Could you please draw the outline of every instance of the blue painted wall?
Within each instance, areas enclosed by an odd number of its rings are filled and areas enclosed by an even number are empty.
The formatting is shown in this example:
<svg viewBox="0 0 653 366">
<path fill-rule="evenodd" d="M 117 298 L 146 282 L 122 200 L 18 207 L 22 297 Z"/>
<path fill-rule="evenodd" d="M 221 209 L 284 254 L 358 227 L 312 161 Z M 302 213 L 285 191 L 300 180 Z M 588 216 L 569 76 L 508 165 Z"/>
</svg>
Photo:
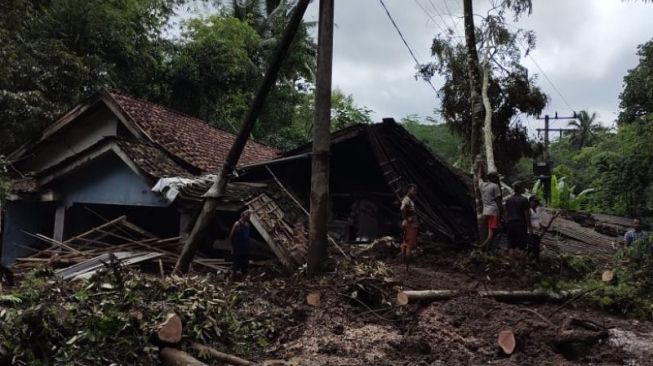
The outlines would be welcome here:
<svg viewBox="0 0 653 366">
<path fill-rule="evenodd" d="M 85 203 L 139 206 L 167 207 L 169 203 L 164 200 L 161 196 L 151 191 L 150 185 L 140 176 L 135 173 L 119 158 L 112 153 L 99 158 L 86 167 L 64 178 L 57 183 L 56 190 L 60 192 L 67 207 L 75 203 Z"/>
<path fill-rule="evenodd" d="M 2 258 L 1 262 L 5 265 L 12 263 L 17 258 L 33 254 L 30 250 L 16 245 L 31 247 L 44 244 L 39 240 L 34 238 L 22 232 L 39 233 L 48 236 L 52 235 L 54 219 L 55 204 L 51 203 L 16 201 L 10 201 L 6 203 L 4 221 L 3 233 Z"/>
<path fill-rule="evenodd" d="M 14 243 L 30 247 L 39 244 L 38 240 L 30 237 L 22 232 L 39 233 L 51 237 L 53 233 L 56 207 L 61 204 L 65 204 L 67 208 L 76 203 L 89 204 L 121 205 L 143 207 L 168 207 L 169 203 L 160 196 L 152 191 L 149 183 L 142 177 L 133 172 L 122 160 L 112 153 L 110 153 L 95 160 L 88 166 L 63 178 L 55 183 L 52 187 L 62 196 L 62 201 L 49 203 L 18 201 L 8 202 L 5 211 L 5 219 L 2 237 L 2 264 L 12 263 L 17 258 L 31 254 L 29 250 L 15 246 Z"/>
</svg>

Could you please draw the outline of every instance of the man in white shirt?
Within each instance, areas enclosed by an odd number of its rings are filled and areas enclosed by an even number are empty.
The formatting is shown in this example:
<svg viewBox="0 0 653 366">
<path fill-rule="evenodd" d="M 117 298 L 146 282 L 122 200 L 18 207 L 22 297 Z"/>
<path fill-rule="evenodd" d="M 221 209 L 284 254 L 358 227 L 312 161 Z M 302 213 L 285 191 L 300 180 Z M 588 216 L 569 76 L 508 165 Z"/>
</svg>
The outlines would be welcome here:
<svg viewBox="0 0 653 366">
<path fill-rule="evenodd" d="M 483 205 L 483 219 L 487 228 L 487 234 L 484 242 L 479 246 L 484 250 L 490 249 L 491 244 L 499 228 L 500 219 L 503 209 L 501 190 L 499 184 L 499 176 L 497 172 L 492 171 L 485 174 L 483 167 L 482 162 L 477 161 L 477 173 L 480 178 L 479 183 L 479 187 L 481 198 Z"/>
</svg>

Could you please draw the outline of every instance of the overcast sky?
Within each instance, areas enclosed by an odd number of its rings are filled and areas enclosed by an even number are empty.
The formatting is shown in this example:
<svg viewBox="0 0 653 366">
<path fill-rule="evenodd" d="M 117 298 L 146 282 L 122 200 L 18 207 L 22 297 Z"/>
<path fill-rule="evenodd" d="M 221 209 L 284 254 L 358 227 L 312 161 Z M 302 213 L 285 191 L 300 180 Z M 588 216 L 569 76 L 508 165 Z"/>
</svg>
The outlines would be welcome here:
<svg viewBox="0 0 653 366">
<path fill-rule="evenodd" d="M 523 63 L 531 72 L 538 75 L 538 83 L 551 99 L 545 113 L 552 114 L 556 111 L 563 115 L 582 109 L 598 112 L 600 120 L 610 125 L 618 113 L 618 98 L 625 73 L 637 64 L 636 46 L 653 38 L 653 4 L 643 4 L 639 1 L 603 0 L 534 0 L 533 14 L 517 23 L 519 27 L 536 31 L 537 45 L 532 57 L 524 59 Z M 357 102 L 374 110 L 374 119 L 390 116 L 398 119 L 409 114 L 432 116 L 439 103 L 432 89 L 424 82 L 414 78 L 415 69 L 413 61 L 377 0 L 336 0 L 336 24 L 334 54 L 334 86 L 354 95 Z M 384 0 L 391 13 L 421 62 L 429 61 L 432 38 L 445 27 L 457 26 L 458 33 L 462 35 L 462 0 Z M 489 0 L 475 0 L 475 12 L 482 13 Z M 309 8 L 308 19 L 317 20 L 317 0 Z M 443 82 L 436 78 L 433 82 L 437 89 Z M 529 127 L 537 127 L 538 121 L 528 121 Z M 546 81 L 543 71 L 551 82 Z"/>
<path fill-rule="evenodd" d="M 636 46 L 653 38 L 653 3 L 645 4 L 640 0 L 534 0 L 533 13 L 528 17 L 523 17 L 515 26 L 535 31 L 537 39 L 536 49 L 531 54 L 532 58 L 524 58 L 523 63 L 532 73 L 538 75 L 538 84 L 551 99 L 544 113 L 565 115 L 583 109 L 598 113 L 600 121 L 610 127 L 618 114 L 618 98 L 626 71 L 637 64 Z M 438 117 L 434 113 L 440 106 L 435 92 L 424 81 L 415 79 L 415 64 L 380 4 L 378 0 L 335 0 L 336 16 L 333 81 L 334 86 L 353 96 L 356 102 L 374 111 L 373 118 L 379 120 L 384 117 L 400 118 L 412 114 Z M 462 37 L 462 0 L 383 0 L 421 63 L 431 60 L 430 47 L 434 36 L 445 28 L 454 27 Z M 313 0 L 305 19 L 317 22 L 318 0 Z M 474 0 L 475 13 L 485 14 L 490 0 Z M 543 122 L 530 120 L 525 123 L 533 132 Z M 437 77 L 432 80 L 436 89 L 442 85 L 442 80 Z M 566 121 L 552 123 L 552 127 L 564 127 Z"/>
</svg>

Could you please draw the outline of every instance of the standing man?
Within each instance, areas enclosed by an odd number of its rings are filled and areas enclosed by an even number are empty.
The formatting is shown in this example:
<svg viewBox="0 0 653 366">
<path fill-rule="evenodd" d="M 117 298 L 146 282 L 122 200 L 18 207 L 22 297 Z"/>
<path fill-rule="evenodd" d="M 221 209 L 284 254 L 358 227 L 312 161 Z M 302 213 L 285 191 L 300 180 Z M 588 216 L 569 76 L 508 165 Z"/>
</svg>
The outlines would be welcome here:
<svg viewBox="0 0 653 366">
<path fill-rule="evenodd" d="M 486 174 L 482 161 L 478 160 L 476 164 L 477 173 L 480 178 L 479 187 L 483 208 L 483 219 L 487 228 L 487 235 L 485 240 L 480 246 L 481 249 L 486 250 L 490 249 L 493 240 L 499 228 L 499 224 L 502 211 L 502 196 L 499 184 L 499 178 L 498 173 L 493 171 Z"/>
<path fill-rule="evenodd" d="M 241 272 L 243 274 L 247 274 L 248 270 L 249 258 L 250 226 L 250 219 L 251 213 L 249 210 L 245 210 L 241 215 L 238 221 L 236 221 L 232 227 L 229 237 L 230 238 L 232 249 L 233 273 Z"/>
<path fill-rule="evenodd" d="M 638 217 L 633 220 L 632 228 L 626 232 L 624 237 L 625 245 L 629 246 L 636 241 L 643 240 L 648 240 L 650 235 L 645 231 L 641 230 L 641 221 Z"/>
<path fill-rule="evenodd" d="M 402 217 L 403 241 L 401 245 L 401 252 L 406 260 L 416 246 L 417 242 L 417 234 L 418 226 L 417 217 L 414 200 L 417 195 L 417 187 L 414 183 L 407 186 L 407 192 L 404 198 L 402 199 L 400 208 Z"/>
<path fill-rule="evenodd" d="M 506 219 L 508 242 L 509 249 L 512 253 L 522 255 L 526 249 L 528 241 L 528 234 L 532 233 L 532 229 L 529 200 L 523 196 L 524 189 L 521 183 L 517 182 L 513 185 L 514 195 L 507 199 L 506 204 Z"/>
</svg>

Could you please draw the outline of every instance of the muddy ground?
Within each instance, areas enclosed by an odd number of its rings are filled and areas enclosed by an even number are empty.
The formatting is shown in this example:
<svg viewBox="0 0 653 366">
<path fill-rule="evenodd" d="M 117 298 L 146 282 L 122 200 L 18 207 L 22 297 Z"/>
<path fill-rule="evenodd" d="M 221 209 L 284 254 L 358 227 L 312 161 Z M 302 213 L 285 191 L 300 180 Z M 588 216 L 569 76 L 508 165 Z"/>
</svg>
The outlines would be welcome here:
<svg viewBox="0 0 653 366">
<path fill-rule="evenodd" d="M 582 299 L 573 302 L 561 308 L 559 303 L 535 304 L 508 304 L 473 296 L 471 291 L 488 289 L 531 290 L 547 278 L 573 278 L 574 272 L 561 266 L 554 255 L 537 264 L 517 263 L 508 256 L 500 254 L 489 257 L 437 246 L 428 246 L 412 262 L 408 271 L 391 250 L 380 254 L 375 259 L 385 262 L 392 273 L 386 281 L 394 286 L 381 287 L 376 295 L 394 299 L 397 289 L 469 289 L 470 295 L 439 302 L 415 304 L 400 308 L 392 304 L 354 301 L 340 289 L 316 286 L 313 290 L 322 293 L 320 306 L 307 309 L 302 323 L 286 330 L 264 357 L 289 360 L 284 364 L 295 365 L 553 365 L 653 365 L 653 324 L 606 314 Z M 604 331 L 605 337 L 595 342 L 562 344 L 556 341 L 563 323 L 571 318 L 588 321 Z M 503 330 L 511 330 L 516 334 L 517 347 L 513 355 L 505 355 L 497 346 L 497 334 Z"/>
</svg>

